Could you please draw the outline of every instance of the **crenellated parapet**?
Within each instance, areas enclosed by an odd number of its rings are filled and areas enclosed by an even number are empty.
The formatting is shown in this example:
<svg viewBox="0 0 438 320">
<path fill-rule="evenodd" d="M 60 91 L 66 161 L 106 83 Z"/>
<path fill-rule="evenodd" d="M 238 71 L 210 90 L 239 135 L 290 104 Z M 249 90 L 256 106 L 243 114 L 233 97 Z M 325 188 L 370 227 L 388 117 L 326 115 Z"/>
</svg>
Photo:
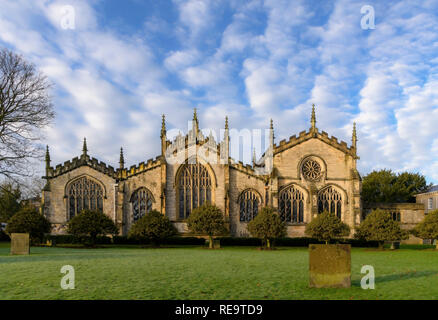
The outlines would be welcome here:
<svg viewBox="0 0 438 320">
<path fill-rule="evenodd" d="M 73 158 L 72 160 L 67 161 L 62 164 L 58 164 L 55 168 L 51 167 L 47 168 L 46 178 L 51 179 L 69 172 L 78 168 L 82 166 L 87 166 L 92 168 L 99 172 L 100 172 L 113 178 L 117 178 L 117 171 L 112 166 L 108 165 L 104 162 L 100 161 L 95 158 L 92 158 L 87 155 L 81 155 L 83 156 Z"/>
<path fill-rule="evenodd" d="M 248 175 L 249 176 L 262 180 L 266 180 L 268 177 L 268 175 L 261 175 L 257 173 L 254 167 L 249 164 L 244 165 L 242 161 L 235 162 L 231 157 L 230 160 L 230 168 L 237 170 Z"/>
<path fill-rule="evenodd" d="M 299 144 L 314 138 L 318 139 L 352 157 L 356 160 L 360 158 L 357 155 L 357 143 L 356 124 L 353 122 L 352 145 L 349 147 L 345 141 L 341 141 L 339 142 L 337 138 L 333 136 L 329 137 L 328 133 L 324 131 L 320 132 L 316 126 L 316 118 L 315 105 L 312 105 L 311 121 L 311 126 L 308 131 L 304 130 L 299 133 L 298 137 L 295 135 L 291 136 L 286 142 L 286 139 L 281 140 L 278 145 L 273 143 L 273 153 L 274 155 L 293 147 Z M 272 129 L 272 123 L 271 125 L 271 131 Z"/>
<path fill-rule="evenodd" d="M 274 144 L 274 154 L 277 154 L 285 150 L 293 147 L 299 144 L 309 140 L 313 138 L 316 138 L 347 154 L 351 155 L 355 159 L 359 159 L 356 153 L 356 148 L 353 146 L 348 146 L 344 140 L 339 142 L 337 138 L 333 136 L 329 137 L 328 133 L 324 131 L 320 132 L 317 128 L 312 128 L 308 131 L 301 131 L 298 137 L 295 135 L 291 136 L 287 141 L 284 139 L 279 142 L 279 144 Z"/>
<path fill-rule="evenodd" d="M 119 172 L 119 174 L 118 179 L 123 180 L 142 173 L 161 166 L 162 160 L 161 162 L 162 158 L 163 157 L 159 156 L 154 159 L 148 159 L 146 163 L 142 162 L 137 165 L 133 165 L 128 169 L 124 169 Z"/>
<path fill-rule="evenodd" d="M 128 169 L 124 167 L 124 161 L 123 150 L 121 149 L 119 165 L 121 166 L 117 169 L 112 166 L 105 163 L 93 157 L 91 157 L 87 154 L 88 148 L 87 150 L 85 139 L 82 156 L 75 157 L 71 160 L 66 161 L 62 164 L 59 164 L 54 167 L 50 166 L 50 156 L 47 146 L 46 157 L 46 175 L 42 178 L 49 180 L 65 174 L 83 166 L 89 167 L 118 181 L 124 180 L 130 177 L 152 169 L 160 166 L 162 162 L 163 157 L 159 156 L 154 159 L 150 159 L 137 165 L 133 165 Z M 49 184 L 46 185 L 47 192 L 49 189 Z"/>
</svg>

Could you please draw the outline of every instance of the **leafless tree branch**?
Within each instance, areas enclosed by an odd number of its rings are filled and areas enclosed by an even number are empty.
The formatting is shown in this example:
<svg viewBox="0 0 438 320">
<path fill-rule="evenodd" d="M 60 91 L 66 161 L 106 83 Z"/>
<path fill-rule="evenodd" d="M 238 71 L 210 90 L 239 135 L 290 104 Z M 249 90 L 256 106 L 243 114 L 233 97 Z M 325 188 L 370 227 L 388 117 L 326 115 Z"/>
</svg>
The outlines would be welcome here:
<svg viewBox="0 0 438 320">
<path fill-rule="evenodd" d="M 41 137 L 41 129 L 50 124 L 55 116 L 49 93 L 51 85 L 45 76 L 37 71 L 34 65 L 25 61 L 21 56 L 3 47 L 0 51 L 0 174 L 9 179 L 16 180 L 17 177 L 24 177 L 32 175 L 30 160 L 43 157 L 43 148 L 37 144 Z"/>
</svg>

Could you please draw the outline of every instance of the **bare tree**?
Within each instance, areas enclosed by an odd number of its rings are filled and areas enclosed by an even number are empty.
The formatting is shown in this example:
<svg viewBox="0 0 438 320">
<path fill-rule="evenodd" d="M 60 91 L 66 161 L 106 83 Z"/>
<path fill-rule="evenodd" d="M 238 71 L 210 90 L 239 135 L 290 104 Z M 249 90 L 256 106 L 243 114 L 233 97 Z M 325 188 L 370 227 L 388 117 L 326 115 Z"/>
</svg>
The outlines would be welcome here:
<svg viewBox="0 0 438 320">
<path fill-rule="evenodd" d="M 38 176 L 31 176 L 33 177 L 28 177 L 20 179 L 19 184 L 22 195 L 22 200 L 31 199 L 39 199 L 41 196 L 41 192 L 45 186 L 46 182 L 45 180 Z"/>
<path fill-rule="evenodd" d="M 41 138 L 41 129 L 49 124 L 54 117 L 53 107 L 49 93 L 51 85 L 45 76 L 36 70 L 34 65 L 25 61 L 22 56 L 4 48 L 0 52 L 0 174 L 10 179 L 15 179 L 32 175 L 31 160 L 43 156 L 43 148 L 37 143 Z"/>
</svg>

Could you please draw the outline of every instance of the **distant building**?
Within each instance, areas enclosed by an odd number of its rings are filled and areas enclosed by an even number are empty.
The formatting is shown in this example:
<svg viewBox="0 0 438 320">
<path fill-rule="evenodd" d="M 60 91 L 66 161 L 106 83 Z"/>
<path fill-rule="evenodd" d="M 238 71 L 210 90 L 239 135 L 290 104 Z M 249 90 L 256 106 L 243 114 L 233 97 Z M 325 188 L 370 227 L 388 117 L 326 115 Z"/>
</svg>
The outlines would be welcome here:
<svg viewBox="0 0 438 320">
<path fill-rule="evenodd" d="M 32 198 L 24 199 L 20 201 L 20 205 L 22 206 L 29 207 L 33 208 L 39 211 L 41 206 L 41 197 L 34 197 Z"/>
<path fill-rule="evenodd" d="M 436 185 L 431 187 L 426 191 L 422 193 L 416 195 L 416 202 L 424 204 L 425 213 L 427 214 L 429 212 L 438 209 L 438 185 Z"/>
</svg>

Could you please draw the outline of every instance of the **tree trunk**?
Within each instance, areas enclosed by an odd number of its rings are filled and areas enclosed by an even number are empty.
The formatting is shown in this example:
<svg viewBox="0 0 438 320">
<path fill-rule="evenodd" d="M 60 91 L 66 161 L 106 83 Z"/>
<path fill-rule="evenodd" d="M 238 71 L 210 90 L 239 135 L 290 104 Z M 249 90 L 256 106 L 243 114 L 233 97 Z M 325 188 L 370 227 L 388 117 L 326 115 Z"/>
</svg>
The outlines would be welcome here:
<svg viewBox="0 0 438 320">
<path fill-rule="evenodd" d="M 327 239 L 325 242 L 326 245 L 330 243 L 329 242 Z"/>
<path fill-rule="evenodd" d="M 212 249 L 213 249 L 213 237 L 211 236 L 209 236 L 209 248 Z"/>
<path fill-rule="evenodd" d="M 438 239 L 434 240 L 436 241 L 436 250 L 438 250 Z"/>
<path fill-rule="evenodd" d="M 268 239 L 266 240 L 267 248 L 270 249 L 271 247 L 270 240 Z"/>
</svg>

